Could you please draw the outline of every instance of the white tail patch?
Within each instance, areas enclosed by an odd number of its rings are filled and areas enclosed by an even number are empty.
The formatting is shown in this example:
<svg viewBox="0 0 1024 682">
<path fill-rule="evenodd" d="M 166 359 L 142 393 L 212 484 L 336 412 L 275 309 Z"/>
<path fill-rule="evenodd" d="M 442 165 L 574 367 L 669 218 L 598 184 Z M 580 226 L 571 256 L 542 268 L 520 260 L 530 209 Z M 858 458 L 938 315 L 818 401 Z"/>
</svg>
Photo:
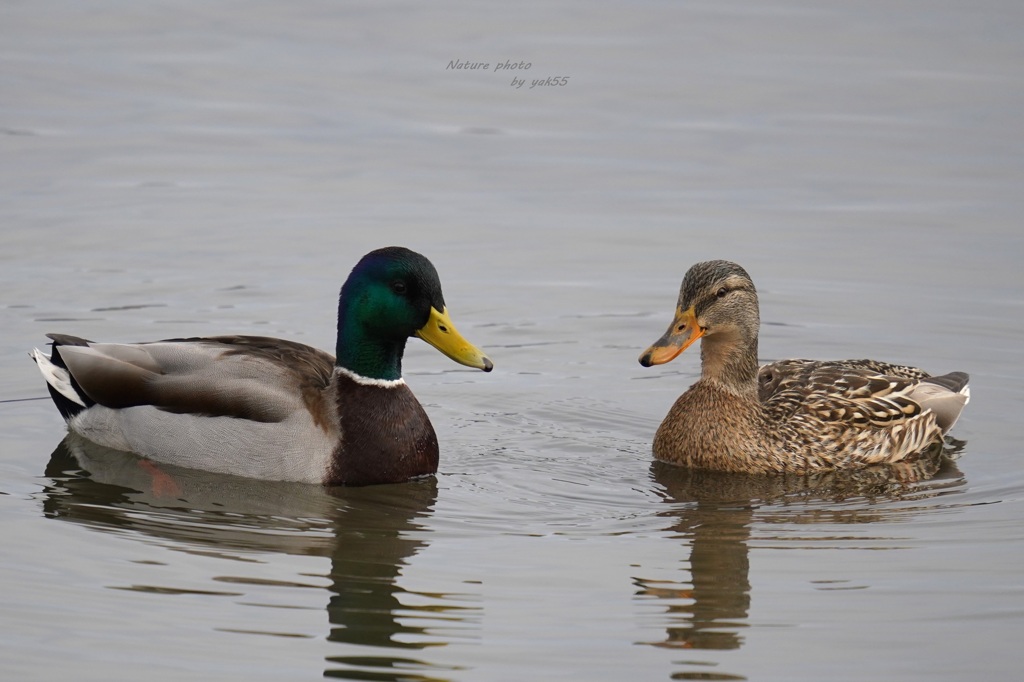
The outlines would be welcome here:
<svg viewBox="0 0 1024 682">
<path fill-rule="evenodd" d="M 38 349 L 34 349 L 30 354 L 36 363 L 48 384 L 61 394 L 73 402 L 85 408 L 86 404 L 74 389 L 71 383 L 70 376 L 67 370 L 52 363 L 48 357 Z"/>
</svg>

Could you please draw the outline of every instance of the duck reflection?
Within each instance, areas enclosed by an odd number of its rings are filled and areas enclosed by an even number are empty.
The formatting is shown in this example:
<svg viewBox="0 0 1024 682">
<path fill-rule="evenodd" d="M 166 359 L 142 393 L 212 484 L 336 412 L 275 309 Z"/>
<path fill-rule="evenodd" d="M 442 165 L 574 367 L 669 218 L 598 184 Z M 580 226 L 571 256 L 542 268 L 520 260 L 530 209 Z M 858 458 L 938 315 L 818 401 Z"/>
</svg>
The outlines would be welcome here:
<svg viewBox="0 0 1024 682">
<path fill-rule="evenodd" d="M 661 514 L 668 522 L 668 529 L 689 547 L 688 579 L 673 581 L 634 578 L 638 598 L 665 600 L 668 625 L 665 639 L 645 644 L 672 649 L 725 650 L 741 648 L 751 603 L 748 545 L 753 524 L 825 522 L 840 523 L 861 523 L 890 518 L 897 508 L 904 512 L 909 508 L 871 504 L 879 500 L 921 499 L 962 489 L 963 477 L 948 455 L 961 449 L 964 443 L 950 440 L 945 449 L 939 447 L 917 462 L 842 473 L 802 477 L 771 477 L 693 470 L 653 461 L 650 474 L 667 507 Z M 715 671 L 709 678 L 706 666 L 711 663 L 690 661 L 696 668 L 674 674 L 673 679 L 747 679 Z M 831 504 L 854 498 L 863 498 L 867 504 L 847 505 Z"/>
<path fill-rule="evenodd" d="M 44 491 L 44 515 L 106 531 L 129 530 L 170 543 L 174 548 L 215 556 L 236 552 L 276 553 L 328 557 L 331 562 L 326 608 L 330 641 L 348 645 L 358 655 L 329 657 L 325 676 L 356 679 L 433 680 L 436 667 L 406 655 L 410 651 L 446 643 L 419 621 L 442 617 L 457 620 L 463 607 L 448 607 L 434 595 L 430 606 L 402 604 L 398 577 L 411 558 L 428 545 L 422 521 L 432 513 L 438 492 L 433 477 L 401 484 L 354 488 L 325 488 L 313 485 L 258 481 L 162 465 L 158 468 L 133 455 L 102 448 L 71 433 L 54 451 L 45 472 L 51 483 Z M 246 583 L 249 579 L 217 578 L 220 582 Z M 162 587 L 133 586 L 144 591 L 163 591 Z"/>
</svg>

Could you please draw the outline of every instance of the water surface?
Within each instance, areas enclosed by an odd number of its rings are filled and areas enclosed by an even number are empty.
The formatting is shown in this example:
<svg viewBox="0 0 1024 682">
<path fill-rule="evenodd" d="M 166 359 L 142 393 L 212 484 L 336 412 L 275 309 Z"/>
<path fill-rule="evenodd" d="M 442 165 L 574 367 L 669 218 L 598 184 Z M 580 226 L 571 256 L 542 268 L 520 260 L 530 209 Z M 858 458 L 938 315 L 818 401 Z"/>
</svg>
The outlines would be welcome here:
<svg viewBox="0 0 1024 682">
<path fill-rule="evenodd" d="M 914 680 L 1011 679 L 1021 667 L 1024 468 L 1019 443 L 1024 330 L 1020 277 L 1024 10 L 1011 2 L 906 2 L 884 7 L 842 3 L 523 3 L 498 9 L 467 3 L 195 3 L 184 0 L 157 7 L 127 2 L 15 4 L 0 10 L 0 306 L 3 318 L 0 406 L 1 671 L 5 679 L 162 680 L 356 679 L 429 680 L 589 679 Z M 491 375 L 460 368 L 417 340 L 406 351 L 406 378 L 431 416 L 443 448 L 438 477 L 403 485 L 329 490 L 175 470 L 175 487 L 156 487 L 136 458 L 69 439 L 26 352 L 52 331 L 123 341 L 221 333 L 276 335 L 331 349 L 337 288 L 363 252 L 403 243 L 436 263 L 454 321 L 496 361 Z M 959 451 L 937 471 L 791 481 L 696 474 L 651 463 L 650 438 L 671 403 L 699 373 L 697 354 L 647 370 L 635 358 L 665 330 L 685 268 L 705 258 L 733 258 L 753 274 L 762 302 L 761 359 L 870 357 L 972 375 L 972 401 L 955 430 Z M 446 69 L 452 59 L 489 62 L 488 72 Z M 565 86 L 528 86 L 535 79 L 568 75 Z M 492 70 L 507 59 L 532 65 L 515 73 Z"/>
</svg>

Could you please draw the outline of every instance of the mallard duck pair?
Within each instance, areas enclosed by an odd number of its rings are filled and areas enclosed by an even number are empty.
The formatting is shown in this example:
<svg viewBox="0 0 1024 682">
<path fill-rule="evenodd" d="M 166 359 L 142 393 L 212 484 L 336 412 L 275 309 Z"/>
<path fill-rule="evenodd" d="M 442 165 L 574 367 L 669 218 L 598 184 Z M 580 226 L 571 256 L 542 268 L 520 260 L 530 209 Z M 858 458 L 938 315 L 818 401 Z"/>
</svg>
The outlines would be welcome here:
<svg viewBox="0 0 1024 682">
<path fill-rule="evenodd" d="M 336 356 L 302 344 L 267 337 L 237 336 L 179 339 L 133 344 L 98 343 L 55 333 L 50 357 L 36 349 L 32 354 L 46 380 L 51 397 L 71 430 L 103 446 L 136 453 L 154 461 L 261 479 L 351 485 L 399 482 L 437 472 L 438 440 L 425 412 L 402 378 L 401 363 L 407 339 L 417 335 L 460 364 L 490 372 L 494 364 L 458 333 L 449 317 L 435 268 L 424 256 L 403 248 L 391 247 L 371 252 L 359 261 L 340 291 Z M 677 318 L 666 334 L 640 358 L 645 366 L 669 361 L 701 337 L 704 377 L 679 399 L 654 438 L 656 458 L 687 466 L 746 472 L 798 472 L 904 460 L 923 449 L 951 427 L 967 399 L 965 373 L 932 378 L 917 369 L 864 361 L 833 363 L 786 361 L 757 369 L 758 304 L 751 278 L 736 264 L 718 261 L 693 266 L 684 279 Z"/>
</svg>

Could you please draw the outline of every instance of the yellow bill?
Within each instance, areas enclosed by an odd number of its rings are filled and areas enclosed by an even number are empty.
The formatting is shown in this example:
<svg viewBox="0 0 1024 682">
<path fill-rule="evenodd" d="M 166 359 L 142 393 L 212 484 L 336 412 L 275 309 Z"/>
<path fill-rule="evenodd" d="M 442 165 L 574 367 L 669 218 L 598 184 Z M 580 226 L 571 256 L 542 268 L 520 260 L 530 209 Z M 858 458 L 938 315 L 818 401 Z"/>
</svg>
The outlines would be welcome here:
<svg viewBox="0 0 1024 682">
<path fill-rule="evenodd" d="M 426 324 L 416 332 L 416 335 L 454 361 L 464 365 L 488 371 L 493 370 L 493 363 L 483 352 L 468 342 L 455 328 L 446 309 L 440 312 L 431 307 L 430 316 Z"/>
</svg>

